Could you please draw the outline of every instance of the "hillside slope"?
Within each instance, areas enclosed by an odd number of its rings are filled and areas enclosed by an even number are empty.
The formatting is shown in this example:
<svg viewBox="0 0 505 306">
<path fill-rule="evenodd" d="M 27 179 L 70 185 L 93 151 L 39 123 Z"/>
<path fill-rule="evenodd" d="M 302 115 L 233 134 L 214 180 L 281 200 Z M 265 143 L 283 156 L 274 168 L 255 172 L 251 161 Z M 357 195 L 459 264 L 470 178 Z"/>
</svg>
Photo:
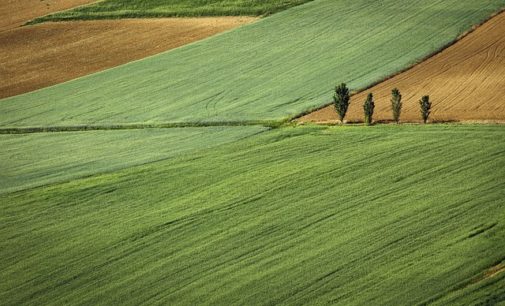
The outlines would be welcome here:
<svg viewBox="0 0 505 306">
<path fill-rule="evenodd" d="M 251 136 L 267 129 L 259 126 L 247 126 L 245 127 L 220 127 L 123 130 L 47 133 L 0 135 L 0 193 L 9 192 L 72 180 L 78 178 L 130 167 L 155 161 L 168 159 L 188 152 L 202 150 Z"/>
<path fill-rule="evenodd" d="M 356 121 L 363 120 L 363 112 L 362 105 L 370 91 L 374 94 L 376 105 L 376 111 L 374 116 L 376 120 L 391 120 L 392 116 L 390 107 L 391 91 L 395 87 L 401 89 L 404 105 L 401 118 L 404 121 L 420 121 L 419 107 L 418 102 L 423 95 L 430 95 L 434 105 L 431 119 L 437 121 L 505 121 L 505 13 L 501 13 L 449 48 L 409 70 L 379 84 L 352 97 L 347 120 Z M 334 122 L 339 120 L 332 105 L 298 119 L 302 122 Z"/>
<path fill-rule="evenodd" d="M 213 18 L 188 18 L 117 20 L 58 22 L 46 23 L 8 30 L 0 33 L 0 69 L 5 77 L 0 85 L 0 98 L 10 97 L 67 81 L 160 53 L 254 21 L 257 18 L 247 17 L 215 17 Z"/>
<path fill-rule="evenodd" d="M 505 0 L 490 0 L 483 3 L 467 0 L 433 0 L 418 2 L 399 0 L 375 1 L 347 1 L 317 0 L 274 15 L 251 25 L 179 49 L 60 85 L 0 101 L 0 126 L 41 126 L 138 122 L 173 122 L 259 120 L 285 118 L 326 103 L 334 85 L 345 80 L 355 89 L 364 87 L 409 65 L 446 44 L 505 5 Z"/>
<path fill-rule="evenodd" d="M 300 127 L 275 130 L 232 144 L 134 168 L 65 183 L 0 195 L 0 300 L 7 304 L 179 304 L 253 305 L 264 304 L 413 305 L 423 303 L 504 302 L 505 272 L 494 273 L 505 259 L 505 133 L 501 126 L 433 126 L 392 126 L 336 128 Z"/>
</svg>

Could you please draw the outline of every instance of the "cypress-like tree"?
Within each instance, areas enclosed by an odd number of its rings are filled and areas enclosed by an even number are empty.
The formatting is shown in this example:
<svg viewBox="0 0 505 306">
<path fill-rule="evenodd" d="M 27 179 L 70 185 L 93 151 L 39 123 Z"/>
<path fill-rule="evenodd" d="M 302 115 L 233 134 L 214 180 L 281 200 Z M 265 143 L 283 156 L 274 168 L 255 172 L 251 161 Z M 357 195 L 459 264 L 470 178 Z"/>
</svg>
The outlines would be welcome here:
<svg viewBox="0 0 505 306">
<path fill-rule="evenodd" d="M 429 96 L 425 95 L 427 96 L 423 96 L 419 102 L 421 111 L 421 115 L 423 120 L 423 122 L 425 125 L 431 112 L 432 102 L 431 104 Z"/>
<path fill-rule="evenodd" d="M 350 102 L 350 97 L 349 90 L 346 85 L 347 84 L 343 83 L 335 87 L 335 93 L 333 98 L 334 100 L 335 109 L 338 115 L 341 122 L 344 123 L 344 118 L 348 109 Z"/>
<path fill-rule="evenodd" d="M 372 123 L 375 104 L 373 98 L 373 94 L 371 93 L 369 93 L 366 100 L 363 105 L 364 113 L 364 121 L 366 125 L 370 125 Z"/>
<path fill-rule="evenodd" d="M 402 96 L 400 92 L 397 88 L 392 89 L 391 107 L 392 105 L 393 118 L 396 123 L 399 123 L 402 107 Z"/>
</svg>

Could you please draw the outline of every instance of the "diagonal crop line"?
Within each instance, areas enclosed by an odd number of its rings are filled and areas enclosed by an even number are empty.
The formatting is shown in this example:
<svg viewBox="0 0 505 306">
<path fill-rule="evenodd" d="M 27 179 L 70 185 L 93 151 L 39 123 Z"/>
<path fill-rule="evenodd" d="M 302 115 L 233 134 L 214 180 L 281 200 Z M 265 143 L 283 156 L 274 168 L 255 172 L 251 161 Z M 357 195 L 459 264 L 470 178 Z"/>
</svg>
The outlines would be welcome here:
<svg viewBox="0 0 505 306">
<path fill-rule="evenodd" d="M 245 126 L 261 126 L 269 128 L 277 128 L 283 125 L 287 120 L 272 121 L 264 120 L 253 120 L 251 121 L 227 121 L 205 122 L 181 122 L 159 123 L 147 124 L 149 123 L 125 124 L 93 125 L 81 125 L 59 126 L 45 126 L 23 127 L 12 127 L 0 128 L 0 134 L 22 134 L 37 133 L 60 132 L 90 131 L 103 130 L 117 130 L 140 129 L 180 128 L 193 127 L 222 127 Z"/>
</svg>

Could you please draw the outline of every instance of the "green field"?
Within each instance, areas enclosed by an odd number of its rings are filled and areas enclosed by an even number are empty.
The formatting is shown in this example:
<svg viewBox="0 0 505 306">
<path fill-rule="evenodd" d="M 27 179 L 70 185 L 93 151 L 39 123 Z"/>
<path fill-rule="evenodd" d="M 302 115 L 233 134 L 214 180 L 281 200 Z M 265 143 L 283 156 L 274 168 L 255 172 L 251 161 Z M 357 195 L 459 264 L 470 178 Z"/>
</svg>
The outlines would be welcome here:
<svg viewBox="0 0 505 306">
<path fill-rule="evenodd" d="M 505 301 L 505 272 L 485 278 L 487 270 L 505 260 L 505 131 L 502 126 L 459 126 L 455 125 L 393 126 L 367 127 L 288 127 L 265 132 L 249 138 L 205 150 L 189 151 L 178 157 L 86 178 L 0 195 L 0 302 L 9 305 L 32 304 L 210 304 L 221 305 L 324 304 L 409 305 L 432 302 L 440 304 Z M 145 130 L 156 137 L 160 131 Z"/>
<path fill-rule="evenodd" d="M 328 102 L 334 85 L 345 80 L 354 90 L 363 88 L 402 69 L 436 51 L 504 6 L 505 0 L 429 0 L 423 1 L 383 0 L 246 1 L 242 0 L 160 1 L 107 0 L 48 18 L 88 19 L 180 15 L 266 15 L 289 6 L 307 2 L 251 24 L 175 50 L 52 87 L 0 101 L 0 305 L 139 305 L 306 305 L 435 305 L 505 304 L 505 129 L 503 125 L 454 125 L 296 126 L 280 122 Z"/>
<path fill-rule="evenodd" d="M 264 127 L 220 127 L 198 128 L 180 128 L 114 131 L 98 131 L 55 133 L 39 133 L 19 135 L 0 135 L 0 170 L 0 193 L 69 180 L 84 176 L 106 172 L 173 157 L 188 151 L 201 150 L 250 136 L 265 130 Z"/>
<path fill-rule="evenodd" d="M 189 0 L 146 0 L 142 1 L 134 0 L 105 0 L 97 3 L 53 14 L 37 19 L 32 23 L 47 21 L 77 20 L 98 19 L 133 18 L 166 17 L 184 17 L 207 16 L 256 16 L 272 14 L 290 7 L 302 4 L 312 0 Z"/>
<path fill-rule="evenodd" d="M 384 1 L 350 0 L 316 0 L 276 14 L 250 25 L 168 52 L 63 84 L 0 101 L 0 127 L 53 126 L 103 124 L 269 120 L 284 119 L 328 102 L 335 84 L 344 81 L 354 89 L 362 88 L 408 66 L 452 41 L 460 34 L 480 22 L 505 5 L 505 0 L 472 1 L 468 0 L 432 0 L 426 1 L 388 0 Z"/>
</svg>

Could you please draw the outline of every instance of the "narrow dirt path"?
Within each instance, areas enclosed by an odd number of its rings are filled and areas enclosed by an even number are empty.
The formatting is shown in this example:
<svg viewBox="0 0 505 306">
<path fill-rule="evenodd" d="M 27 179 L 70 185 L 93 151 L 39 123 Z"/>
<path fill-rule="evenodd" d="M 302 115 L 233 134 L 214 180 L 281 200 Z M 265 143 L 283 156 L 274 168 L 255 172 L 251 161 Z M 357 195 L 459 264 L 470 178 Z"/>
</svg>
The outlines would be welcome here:
<svg viewBox="0 0 505 306">
<path fill-rule="evenodd" d="M 505 115 L 505 12 L 497 15 L 455 44 L 431 58 L 398 75 L 352 97 L 347 119 L 351 121 L 362 121 L 363 115 L 362 105 L 370 91 L 374 94 L 376 105 L 375 120 L 391 120 L 390 99 L 391 89 L 395 87 L 399 88 L 403 95 L 404 107 L 401 118 L 404 121 L 415 122 L 420 121 L 418 101 L 423 95 L 430 95 L 434 105 L 431 118 L 437 121 L 504 122 Z M 300 122 L 324 122 L 329 123 L 338 121 L 332 105 L 297 119 Z"/>
<path fill-rule="evenodd" d="M 162 52 L 257 20 L 251 17 L 218 17 L 216 18 L 181 18 L 159 19 L 135 19 L 46 23 L 7 30 L 0 33 L 0 72 L 2 79 L 0 86 L 0 99 L 46 87 Z"/>
</svg>

